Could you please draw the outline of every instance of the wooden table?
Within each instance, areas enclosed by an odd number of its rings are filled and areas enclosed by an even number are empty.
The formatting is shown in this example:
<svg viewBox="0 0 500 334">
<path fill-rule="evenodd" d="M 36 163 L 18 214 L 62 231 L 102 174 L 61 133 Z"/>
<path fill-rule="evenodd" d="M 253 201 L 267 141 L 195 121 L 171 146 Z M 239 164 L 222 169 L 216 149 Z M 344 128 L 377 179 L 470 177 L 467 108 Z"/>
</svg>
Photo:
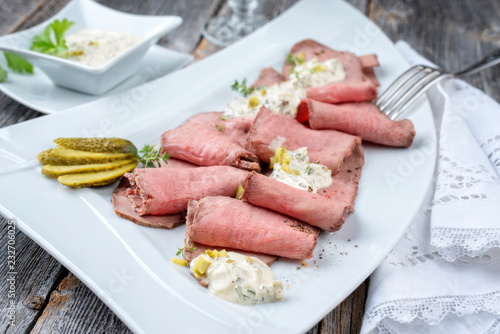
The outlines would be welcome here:
<svg viewBox="0 0 500 334">
<path fill-rule="evenodd" d="M 8 236 L 7 221 L 2 219 L 0 234 L 2 249 L 0 253 L 0 282 L 1 300 L 0 331 L 8 333 L 44 332 L 57 333 L 129 333 L 128 328 L 82 283 L 70 272 L 21 232 L 16 232 L 17 267 L 16 326 L 9 326 L 7 316 L 7 244 Z M 394 41 L 403 39 L 431 61 L 448 70 L 456 70 L 476 61 L 500 45 L 500 2 L 493 0 L 442 1 L 428 0 L 400 1 L 395 0 L 348 0 L 377 24 Z M 170 14 L 182 16 L 185 24 L 161 40 L 160 44 L 178 51 L 191 53 L 198 59 L 211 55 L 219 50 L 202 38 L 201 31 L 208 20 L 229 11 L 226 0 L 140 0 L 99 0 L 102 4 L 126 12 L 141 14 Z M 68 0 L 0 1 L 0 35 L 7 34 L 28 28 L 45 20 L 63 7 Z M 366 281 L 308 333 L 359 333 L 367 292 L 368 282 Z M 43 115 L 20 104 L 6 96 L 0 94 L 0 126 L 4 127 Z M 483 90 L 498 101 L 500 97 L 500 68 L 495 68 L 473 76 L 468 81 Z M 297 0 L 263 1 L 258 11 L 270 18 L 277 16 Z"/>
</svg>

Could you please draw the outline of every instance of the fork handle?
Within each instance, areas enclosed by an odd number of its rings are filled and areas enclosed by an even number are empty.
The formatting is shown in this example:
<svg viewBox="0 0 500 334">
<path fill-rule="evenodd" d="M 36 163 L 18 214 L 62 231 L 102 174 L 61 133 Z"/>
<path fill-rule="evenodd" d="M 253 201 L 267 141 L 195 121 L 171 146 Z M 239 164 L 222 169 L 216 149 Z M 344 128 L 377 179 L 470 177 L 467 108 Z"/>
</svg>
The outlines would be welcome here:
<svg viewBox="0 0 500 334">
<path fill-rule="evenodd" d="M 480 61 L 472 65 L 461 71 L 454 73 L 454 76 L 459 77 L 457 78 L 462 78 L 480 71 L 486 69 L 495 65 L 500 64 L 500 49 L 494 51 L 485 57 Z"/>
</svg>

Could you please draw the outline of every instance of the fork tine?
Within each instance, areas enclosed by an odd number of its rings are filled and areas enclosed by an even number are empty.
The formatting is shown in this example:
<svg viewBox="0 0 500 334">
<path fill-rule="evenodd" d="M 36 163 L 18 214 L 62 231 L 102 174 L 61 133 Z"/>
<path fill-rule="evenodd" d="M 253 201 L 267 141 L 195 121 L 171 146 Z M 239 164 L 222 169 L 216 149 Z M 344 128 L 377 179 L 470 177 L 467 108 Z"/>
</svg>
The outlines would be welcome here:
<svg viewBox="0 0 500 334">
<path fill-rule="evenodd" d="M 397 102 L 401 99 L 404 94 L 410 90 L 424 78 L 430 73 L 431 73 L 433 69 L 427 67 L 423 67 L 420 71 L 417 72 L 411 77 L 400 85 L 393 94 L 393 95 L 389 97 L 385 103 L 381 106 L 381 110 L 387 115 L 389 115 L 392 109 L 390 106 Z"/>
<path fill-rule="evenodd" d="M 399 87 L 402 83 L 411 78 L 422 70 L 423 70 L 424 66 L 420 65 L 415 65 L 409 69 L 397 78 L 385 91 L 378 99 L 376 102 L 377 107 L 381 107 L 385 103 L 387 98 L 390 98 L 393 94 Z"/>
<path fill-rule="evenodd" d="M 394 95 L 398 99 L 393 98 L 392 100 L 396 100 L 391 105 L 386 107 L 383 112 L 388 116 L 391 116 L 392 113 L 397 110 L 400 105 L 405 102 L 405 100 L 412 96 L 414 92 L 416 92 L 422 86 L 427 84 L 432 79 L 440 74 L 440 72 L 434 69 L 426 68 L 424 72 L 420 72 L 424 75 L 419 76 L 418 80 L 414 80 L 410 83 L 401 89 Z"/>
<path fill-rule="evenodd" d="M 405 98 L 398 101 L 399 108 L 395 107 L 391 110 L 391 114 L 389 115 L 391 120 L 395 120 L 399 116 L 418 98 L 428 89 L 438 82 L 453 75 L 451 74 L 437 71 L 433 73 L 440 73 L 436 76 L 422 85 L 413 90 L 412 95 L 405 96 Z"/>
</svg>

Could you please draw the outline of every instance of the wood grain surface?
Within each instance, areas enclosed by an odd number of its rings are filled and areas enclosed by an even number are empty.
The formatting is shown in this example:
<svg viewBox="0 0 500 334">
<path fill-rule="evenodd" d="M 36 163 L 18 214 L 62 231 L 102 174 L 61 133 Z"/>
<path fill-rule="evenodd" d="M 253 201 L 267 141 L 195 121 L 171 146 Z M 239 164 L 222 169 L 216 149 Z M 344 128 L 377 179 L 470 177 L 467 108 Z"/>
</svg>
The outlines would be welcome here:
<svg viewBox="0 0 500 334">
<path fill-rule="evenodd" d="M 9 238 L 9 225 L 7 220 L 1 219 L 0 240 L 2 247 L 0 254 L 0 308 L 3 312 L 0 318 L 0 333 L 129 333 L 128 328 L 79 280 L 24 234 L 15 229 L 16 253 L 16 326 L 9 325 L 8 310 L 9 277 L 7 245 Z M 369 17 L 393 40 L 406 40 L 413 48 L 438 65 L 449 70 L 456 70 L 477 61 L 489 52 L 500 47 L 500 2 L 493 0 L 438 1 L 430 0 L 350 0 L 349 2 Z M 183 1 L 169 0 L 100 0 L 101 4 L 126 12 L 141 14 L 171 14 L 183 17 L 183 25 L 160 40 L 160 44 L 178 51 L 191 53 L 198 59 L 208 56 L 220 50 L 202 38 L 201 31 L 208 21 L 226 13 L 229 9 L 226 0 L 187 0 Z M 66 4 L 67 0 L 17 0 L 0 2 L 0 35 L 22 30 L 46 20 Z M 341 304 L 307 333 L 359 333 L 369 284 L 365 282 Z M 0 93 L 0 128 L 43 115 L 22 105 Z M 467 81 L 483 90 L 495 99 L 500 102 L 500 68 L 496 67 L 473 76 Z M 296 1 L 292 0 L 280 1 L 262 0 L 258 11 L 270 19 L 278 15 Z M 0 192 L 8 190 L 0 187 Z"/>
</svg>

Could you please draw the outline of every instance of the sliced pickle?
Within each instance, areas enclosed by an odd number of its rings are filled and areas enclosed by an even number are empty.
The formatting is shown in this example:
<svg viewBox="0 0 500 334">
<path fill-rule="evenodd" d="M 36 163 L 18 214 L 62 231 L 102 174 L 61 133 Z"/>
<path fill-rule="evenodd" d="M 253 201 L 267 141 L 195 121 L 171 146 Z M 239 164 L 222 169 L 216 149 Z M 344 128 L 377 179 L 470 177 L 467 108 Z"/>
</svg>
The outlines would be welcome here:
<svg viewBox="0 0 500 334">
<path fill-rule="evenodd" d="M 135 156 L 131 153 L 97 153 L 78 150 L 67 149 L 60 147 L 47 150 L 42 152 L 37 155 L 37 159 L 43 164 L 62 165 L 76 165 L 104 163 L 120 160 L 126 160 L 131 159 Z"/>
<path fill-rule="evenodd" d="M 101 186 L 109 184 L 117 180 L 124 174 L 133 170 L 137 166 L 138 162 L 136 161 L 126 165 L 112 170 L 92 173 L 88 173 L 68 174 L 58 177 L 58 181 L 62 184 L 68 186 L 77 188 L 84 187 L 90 187 Z"/>
<path fill-rule="evenodd" d="M 124 160 L 113 162 L 98 164 L 72 165 L 44 165 L 41 170 L 42 174 L 43 174 L 49 177 L 58 177 L 67 174 L 98 172 L 110 170 L 132 163 L 136 161 L 135 157 L 134 159 Z"/>
<path fill-rule="evenodd" d="M 62 147 L 69 149 L 93 152 L 110 153 L 130 153 L 129 145 L 135 147 L 132 142 L 128 140 L 120 138 L 74 138 L 58 138 L 54 140 L 55 143 Z"/>
</svg>

